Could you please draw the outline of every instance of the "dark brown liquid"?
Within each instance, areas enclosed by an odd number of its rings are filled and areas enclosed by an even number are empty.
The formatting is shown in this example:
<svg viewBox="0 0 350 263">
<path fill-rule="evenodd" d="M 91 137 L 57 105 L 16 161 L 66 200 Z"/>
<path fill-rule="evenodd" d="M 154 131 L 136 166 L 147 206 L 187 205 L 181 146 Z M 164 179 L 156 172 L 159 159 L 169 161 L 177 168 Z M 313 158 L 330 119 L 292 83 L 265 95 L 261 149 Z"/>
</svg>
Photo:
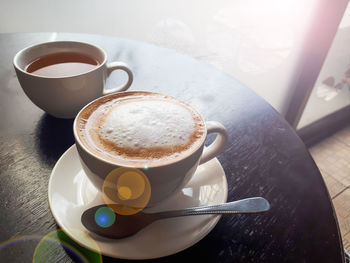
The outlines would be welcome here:
<svg viewBox="0 0 350 263">
<path fill-rule="evenodd" d="M 63 53 L 56 53 L 40 57 L 29 64 L 25 69 L 28 72 L 37 75 L 48 77 L 60 77 L 76 75 L 80 74 L 85 73 L 93 69 L 100 64 L 97 60 L 91 57 L 84 54 L 72 52 L 67 52 Z"/>
</svg>

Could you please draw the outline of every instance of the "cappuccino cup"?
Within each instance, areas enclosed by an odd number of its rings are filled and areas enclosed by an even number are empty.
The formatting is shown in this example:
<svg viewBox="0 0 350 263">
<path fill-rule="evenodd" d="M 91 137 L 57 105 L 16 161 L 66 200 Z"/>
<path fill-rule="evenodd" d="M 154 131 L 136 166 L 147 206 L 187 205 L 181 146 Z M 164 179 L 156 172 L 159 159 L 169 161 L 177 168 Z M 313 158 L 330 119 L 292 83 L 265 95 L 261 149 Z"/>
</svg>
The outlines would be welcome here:
<svg viewBox="0 0 350 263">
<path fill-rule="evenodd" d="M 62 118 L 71 118 L 75 117 L 79 110 L 89 102 L 103 95 L 126 90 L 129 88 L 133 80 L 133 75 L 131 70 L 127 64 L 123 62 L 115 62 L 107 63 L 107 55 L 105 51 L 98 47 L 87 43 L 70 41 L 54 41 L 28 47 L 18 52 L 14 57 L 13 64 L 19 81 L 25 93 L 32 102 L 47 113 L 55 117 Z M 105 87 L 106 78 L 115 70 L 122 70 L 126 72 L 128 77 L 125 83 L 119 87 L 106 90 Z"/>
<path fill-rule="evenodd" d="M 77 115 L 74 121 L 73 128 L 76 145 L 82 166 L 90 181 L 104 194 L 108 196 L 113 195 L 112 190 L 117 193 L 115 199 L 109 197 L 108 201 L 117 199 L 125 206 L 135 204 L 132 200 L 142 197 L 144 202 L 138 208 L 151 207 L 167 198 L 184 187 L 194 174 L 198 166 L 212 159 L 222 151 L 226 144 L 228 137 L 224 126 L 217 122 L 205 122 L 199 113 L 191 106 L 173 97 L 158 93 L 138 91 L 132 92 L 126 92 L 112 94 L 96 99 L 84 107 Z M 217 133 L 216 138 L 208 147 L 204 147 L 206 138 L 209 133 Z M 129 185 L 123 185 L 122 180 L 129 181 Z M 120 173 L 117 177 L 109 176 L 114 173 Z"/>
</svg>

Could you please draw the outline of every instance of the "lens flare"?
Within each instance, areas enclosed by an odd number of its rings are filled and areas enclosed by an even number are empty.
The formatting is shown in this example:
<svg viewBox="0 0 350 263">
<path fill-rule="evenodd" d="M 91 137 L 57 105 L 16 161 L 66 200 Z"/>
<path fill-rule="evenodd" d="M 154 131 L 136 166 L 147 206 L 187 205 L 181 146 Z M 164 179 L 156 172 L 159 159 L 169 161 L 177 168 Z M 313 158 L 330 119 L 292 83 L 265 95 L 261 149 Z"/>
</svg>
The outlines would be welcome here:
<svg viewBox="0 0 350 263">
<path fill-rule="evenodd" d="M 54 231 L 53 231 L 44 236 L 42 235 L 28 235 L 18 236 L 5 241 L 0 243 L 0 252 L 8 247 L 12 247 L 24 242 L 33 242 L 38 243 L 35 248 L 32 260 L 33 263 L 50 262 L 57 259 L 56 257 L 59 252 L 64 249 L 66 253 L 68 253 L 70 257 L 74 258 L 74 261 L 78 262 L 95 263 L 102 263 L 102 256 L 99 248 L 96 242 L 89 236 L 85 233 L 78 230 L 74 230 L 74 235 L 78 237 L 80 240 L 84 239 L 89 243 L 89 247 L 92 247 L 94 251 L 92 251 L 81 246 L 70 238 L 63 230 L 59 229 Z"/>
<path fill-rule="evenodd" d="M 40 242 L 39 242 L 34 251 L 32 263 L 50 262 L 50 257 L 55 257 L 57 254 L 57 249 L 63 247 L 64 250 L 78 262 L 95 263 L 102 263 L 102 256 L 100 252 L 95 252 L 100 250 L 96 242 L 84 232 L 80 231 L 75 233 L 75 235 L 78 235 L 83 238 L 89 240 L 89 242 L 95 251 L 92 251 L 86 248 L 81 246 L 70 238 L 63 230 L 60 229 L 53 231 L 41 238 Z"/>
<path fill-rule="evenodd" d="M 109 227 L 114 224 L 116 217 L 116 216 L 114 212 L 111 208 L 107 207 L 102 207 L 98 209 L 95 214 L 95 222 L 101 227 L 105 228 Z"/>
<path fill-rule="evenodd" d="M 151 193 L 151 188 L 150 183 L 147 177 L 141 170 L 134 168 L 121 167 L 113 170 L 108 174 L 105 180 L 102 188 L 103 196 L 105 202 L 115 213 L 123 215 L 130 215 L 135 214 L 144 209 L 148 203 L 150 199 Z"/>
<path fill-rule="evenodd" d="M 145 191 L 145 181 L 142 176 L 134 171 L 128 171 L 123 174 L 118 178 L 117 185 L 118 194 L 121 199 L 125 200 L 132 199 L 136 199 L 140 197 Z"/>
<path fill-rule="evenodd" d="M 132 196 L 132 192 L 130 188 L 125 186 L 118 186 L 117 184 L 117 189 L 119 198 L 123 200 L 127 200 L 131 198 Z"/>
<path fill-rule="evenodd" d="M 21 236 L 18 236 L 2 242 L 0 242 L 0 252 L 8 247 L 21 243 L 25 242 L 36 241 L 40 241 L 42 237 L 43 236 L 37 235 L 25 235 Z"/>
</svg>

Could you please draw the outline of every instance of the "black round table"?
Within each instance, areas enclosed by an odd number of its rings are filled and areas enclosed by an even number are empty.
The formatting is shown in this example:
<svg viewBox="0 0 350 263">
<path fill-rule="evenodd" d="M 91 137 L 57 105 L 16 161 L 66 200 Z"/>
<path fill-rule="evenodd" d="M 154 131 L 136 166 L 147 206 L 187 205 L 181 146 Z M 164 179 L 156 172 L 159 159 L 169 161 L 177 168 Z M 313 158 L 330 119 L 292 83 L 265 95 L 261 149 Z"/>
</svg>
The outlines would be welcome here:
<svg viewBox="0 0 350 263">
<path fill-rule="evenodd" d="M 134 82 L 130 90 L 155 91 L 171 95 L 196 105 L 205 119 L 219 121 L 227 128 L 229 135 L 229 145 L 218 157 L 227 176 L 229 201 L 255 196 L 262 196 L 270 201 L 271 209 L 266 214 L 248 215 L 225 215 L 206 237 L 191 247 L 174 255 L 154 260 L 151 262 L 183 262 L 193 260 L 199 262 L 344 262 L 344 254 L 336 216 L 327 189 L 319 171 L 304 145 L 290 126 L 270 105 L 238 81 L 210 66 L 170 50 L 139 42 L 112 37 L 82 34 L 58 33 L 17 33 L 13 34 L 0 34 L 0 193 L 0 257 L 2 262 L 31 262 L 34 251 L 41 237 L 58 229 L 48 204 L 48 183 L 51 171 L 58 159 L 74 142 L 72 131 L 72 120 L 56 119 L 46 114 L 29 101 L 22 90 L 16 77 L 12 62 L 15 53 L 25 47 L 37 43 L 55 40 L 78 40 L 98 45 L 106 51 L 110 60 L 121 60 L 129 64 L 134 72 Z M 50 262 L 73 262 L 78 260 L 63 246 L 56 248 Z M 108 86 L 115 86 L 125 76 L 114 74 L 108 81 Z M 123 260 L 103 257 L 103 262 L 118 262 Z"/>
</svg>

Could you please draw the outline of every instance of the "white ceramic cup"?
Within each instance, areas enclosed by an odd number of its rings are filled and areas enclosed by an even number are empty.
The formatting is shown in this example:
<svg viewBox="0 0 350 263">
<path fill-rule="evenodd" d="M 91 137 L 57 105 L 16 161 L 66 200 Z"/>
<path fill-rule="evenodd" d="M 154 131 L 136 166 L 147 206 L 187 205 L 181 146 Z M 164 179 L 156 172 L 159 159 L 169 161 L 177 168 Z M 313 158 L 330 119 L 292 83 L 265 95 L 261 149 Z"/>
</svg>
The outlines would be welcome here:
<svg viewBox="0 0 350 263">
<path fill-rule="evenodd" d="M 123 62 L 115 62 L 107 63 L 107 56 L 104 50 L 96 46 L 87 43 L 70 41 L 54 41 L 40 44 L 25 48 L 16 54 L 13 61 L 14 67 L 19 81 L 25 93 L 34 104 L 52 116 L 60 118 L 73 118 L 79 111 L 82 107 L 91 101 L 103 95 L 126 90 L 130 87 L 133 81 L 133 75 L 131 70 L 127 64 Z M 60 77 L 49 77 L 41 76 L 29 73 L 25 69 L 30 63 L 39 58 L 47 55 L 62 52 L 68 52 L 81 53 L 90 56 L 98 61 L 100 65 L 85 73 L 75 75 Z M 122 70 L 126 72 L 128 76 L 126 83 L 113 89 L 105 90 L 105 85 L 106 79 L 113 70 Z"/>
<path fill-rule="evenodd" d="M 180 160 L 171 161 L 166 164 L 161 164 L 157 166 L 150 166 L 144 165 L 141 167 L 130 166 L 139 169 L 146 175 L 149 181 L 151 189 L 151 197 L 146 207 L 151 207 L 170 196 L 174 193 L 182 189 L 191 178 L 198 166 L 216 157 L 223 149 L 227 143 L 228 135 L 223 125 L 217 122 L 210 121 L 206 122 L 202 121 L 205 125 L 204 133 L 201 142 L 188 154 L 184 155 Z M 99 98 L 85 106 L 76 116 L 73 126 L 74 135 L 77 148 L 82 166 L 86 174 L 92 183 L 101 191 L 107 175 L 116 168 L 125 167 L 125 165 L 121 166 L 117 161 L 113 162 L 109 160 L 105 159 L 91 151 L 84 143 L 79 136 L 78 132 L 79 128 L 79 117 L 85 109 L 93 108 L 96 103 L 109 97 L 126 96 L 139 94 L 140 92 L 131 92 L 127 91 L 122 94 L 112 94 Z M 215 139 L 208 147 L 204 147 L 206 138 L 209 133 L 218 133 Z M 150 92 L 141 92 L 145 94 L 155 94 Z M 189 104 L 187 106 L 194 110 Z M 179 125 L 182 125 L 179 119 Z M 154 129 L 158 129 L 155 125 Z M 115 184 L 113 181 L 111 185 Z"/>
</svg>

